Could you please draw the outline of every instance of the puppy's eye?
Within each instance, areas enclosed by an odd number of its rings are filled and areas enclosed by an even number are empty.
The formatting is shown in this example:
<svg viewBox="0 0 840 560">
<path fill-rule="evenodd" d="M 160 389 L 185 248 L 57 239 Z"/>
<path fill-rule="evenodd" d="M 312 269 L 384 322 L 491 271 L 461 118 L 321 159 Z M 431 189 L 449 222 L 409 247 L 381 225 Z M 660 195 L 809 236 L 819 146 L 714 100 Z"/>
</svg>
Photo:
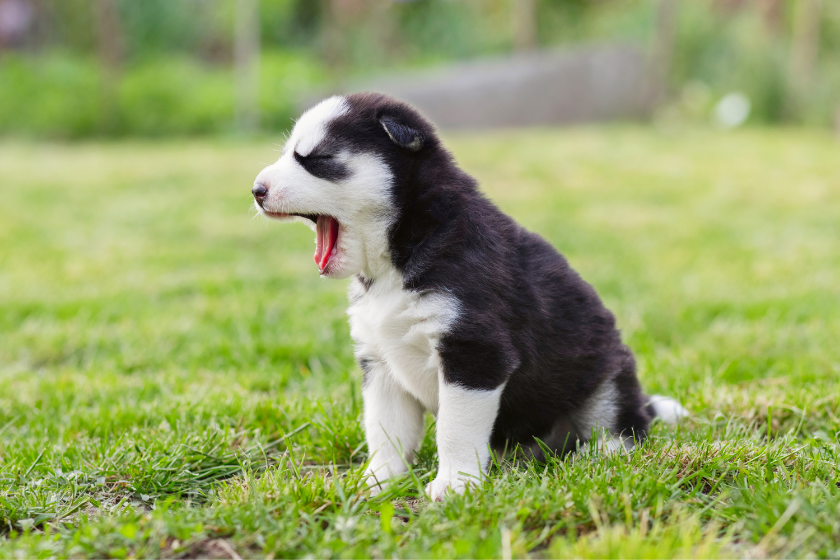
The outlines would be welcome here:
<svg viewBox="0 0 840 560">
<path fill-rule="evenodd" d="M 333 154 L 322 154 L 318 153 L 314 154 L 310 154 L 306 156 L 301 155 L 295 151 L 293 156 L 298 160 L 327 160 L 335 158 Z"/>
<path fill-rule="evenodd" d="M 349 174 L 349 171 L 336 155 L 328 153 L 314 153 L 306 156 L 302 156 L 295 151 L 294 156 L 296 160 L 307 172 L 316 177 L 329 180 L 336 181 L 346 178 Z"/>
</svg>

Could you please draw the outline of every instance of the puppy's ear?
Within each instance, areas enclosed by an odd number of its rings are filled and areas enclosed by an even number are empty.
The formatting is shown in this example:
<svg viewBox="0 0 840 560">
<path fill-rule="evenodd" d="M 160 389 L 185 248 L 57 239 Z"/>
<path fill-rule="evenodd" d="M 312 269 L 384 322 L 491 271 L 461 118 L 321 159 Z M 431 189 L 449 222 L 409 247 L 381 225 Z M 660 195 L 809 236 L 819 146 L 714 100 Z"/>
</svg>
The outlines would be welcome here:
<svg viewBox="0 0 840 560">
<path fill-rule="evenodd" d="M 415 152 L 420 150 L 423 146 L 424 142 L 424 137 L 420 132 L 406 125 L 401 123 L 394 118 L 389 116 L 384 116 L 380 118 L 380 123 L 392 141 L 399 146 Z"/>
</svg>

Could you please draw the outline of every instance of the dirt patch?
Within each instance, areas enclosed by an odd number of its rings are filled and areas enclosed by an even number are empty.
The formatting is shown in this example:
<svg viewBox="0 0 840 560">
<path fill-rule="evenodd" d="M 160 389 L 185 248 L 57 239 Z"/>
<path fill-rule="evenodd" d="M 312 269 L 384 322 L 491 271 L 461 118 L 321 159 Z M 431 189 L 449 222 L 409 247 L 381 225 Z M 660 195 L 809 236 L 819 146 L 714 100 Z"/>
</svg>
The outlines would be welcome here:
<svg viewBox="0 0 840 560">
<path fill-rule="evenodd" d="M 195 544 L 184 554 L 178 556 L 181 558 L 196 558 L 223 559 L 242 560 L 241 557 L 228 542 L 222 539 L 208 539 Z"/>
</svg>

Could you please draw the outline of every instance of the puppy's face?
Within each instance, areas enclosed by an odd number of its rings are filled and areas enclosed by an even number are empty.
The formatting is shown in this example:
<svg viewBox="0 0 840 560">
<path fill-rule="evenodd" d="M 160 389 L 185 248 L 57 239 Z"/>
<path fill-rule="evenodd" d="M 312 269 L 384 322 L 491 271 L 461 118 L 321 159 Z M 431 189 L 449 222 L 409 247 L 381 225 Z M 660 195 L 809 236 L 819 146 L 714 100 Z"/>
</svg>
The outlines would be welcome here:
<svg viewBox="0 0 840 560">
<path fill-rule="evenodd" d="M 277 162 L 259 172 L 253 190 L 257 210 L 266 217 L 282 221 L 301 221 L 308 224 L 316 233 L 315 261 L 322 276 L 340 278 L 367 271 L 378 260 L 387 259 L 387 231 L 396 216 L 393 200 L 394 161 L 417 152 L 422 143 L 422 136 L 415 129 L 399 124 L 388 115 L 387 97 L 368 96 L 330 97 L 304 113 L 297 122 Z M 396 139 L 389 127 L 399 126 Z"/>
</svg>

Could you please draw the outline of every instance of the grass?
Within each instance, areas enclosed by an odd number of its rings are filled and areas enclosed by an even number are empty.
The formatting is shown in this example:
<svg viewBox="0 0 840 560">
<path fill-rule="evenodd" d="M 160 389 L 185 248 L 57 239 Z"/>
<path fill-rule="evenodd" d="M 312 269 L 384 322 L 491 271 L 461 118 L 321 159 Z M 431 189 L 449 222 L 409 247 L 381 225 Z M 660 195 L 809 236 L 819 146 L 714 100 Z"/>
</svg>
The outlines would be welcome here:
<svg viewBox="0 0 840 560">
<path fill-rule="evenodd" d="M 656 425 L 647 444 L 629 456 L 577 456 L 541 464 L 495 465 L 482 487 L 441 503 L 429 503 L 417 493 L 436 468 L 431 424 L 414 472 L 381 496 L 369 500 L 359 478 L 366 454 L 360 421 L 360 372 L 353 362 L 345 313 L 345 283 L 320 281 L 312 261 L 312 233 L 302 226 L 282 226 L 251 219 L 249 185 L 262 166 L 278 156 L 267 141 L 251 145 L 218 141 L 57 145 L 6 143 L 0 145 L 0 557 L 327 557 L 835 557 L 840 555 L 840 349 L 840 172 L 837 142 L 827 134 L 794 130 L 747 130 L 727 134 L 706 130 L 667 132 L 630 126 L 456 136 L 450 142 L 460 161 L 504 209 L 557 246 L 614 309 L 648 391 L 679 397 L 694 415 L 677 428 Z"/>
</svg>

